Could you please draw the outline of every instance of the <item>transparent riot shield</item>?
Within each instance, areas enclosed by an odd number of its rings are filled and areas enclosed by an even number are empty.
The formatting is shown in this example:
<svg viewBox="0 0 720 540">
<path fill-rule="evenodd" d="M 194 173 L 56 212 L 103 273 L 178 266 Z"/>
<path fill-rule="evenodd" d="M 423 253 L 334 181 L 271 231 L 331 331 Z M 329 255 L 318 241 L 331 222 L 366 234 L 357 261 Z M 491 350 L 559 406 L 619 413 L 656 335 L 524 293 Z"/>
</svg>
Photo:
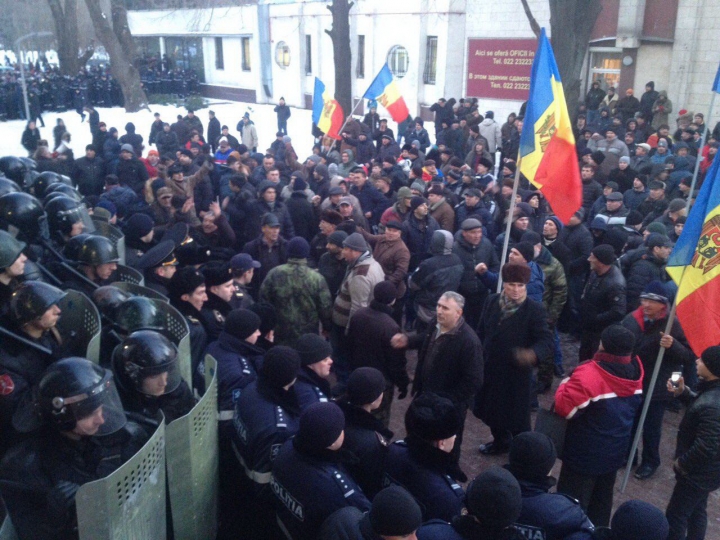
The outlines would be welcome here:
<svg viewBox="0 0 720 540">
<path fill-rule="evenodd" d="M 89 298 L 79 291 L 68 289 L 67 294 L 57 305 L 63 311 L 56 326 L 62 337 L 64 345 L 69 346 L 65 356 L 78 356 L 86 358 L 95 363 L 99 362 L 100 348 L 101 321 L 99 313 L 95 305 Z"/>
<path fill-rule="evenodd" d="M 144 286 L 129 282 L 118 281 L 110 284 L 125 292 L 136 296 L 140 296 L 169 303 L 169 299 L 164 295 L 150 288 Z"/>
<path fill-rule="evenodd" d="M 122 264 L 118 264 L 117 269 L 114 276 L 115 281 L 120 281 L 124 282 L 133 283 L 137 285 L 144 285 L 144 278 L 141 272 L 133 268 L 126 266 Z"/>
<path fill-rule="evenodd" d="M 154 300 L 159 310 L 164 313 L 166 320 L 165 328 L 169 338 L 178 346 L 178 358 L 182 377 L 192 389 L 192 367 L 189 329 L 187 321 L 183 315 L 174 307 L 168 303 L 158 300 Z"/>
<path fill-rule="evenodd" d="M 168 487 L 175 540 L 203 540 L 217 536 L 217 525 L 219 468 L 217 408 L 217 390 L 216 361 L 209 355 L 205 358 L 206 392 L 193 409 L 186 415 L 173 421 L 166 429 Z"/>
<path fill-rule="evenodd" d="M 166 508 L 165 431 L 165 426 L 162 422 L 155 432 L 139 452 L 114 472 L 105 478 L 82 485 L 76 495 L 77 514 L 80 540 L 165 539 L 167 534 Z"/>
<path fill-rule="evenodd" d="M 95 229 L 94 233 L 105 237 L 111 240 L 116 247 L 120 260 L 120 264 L 125 264 L 126 257 L 125 256 L 126 252 L 124 234 L 118 227 L 100 219 L 92 219 Z"/>
<path fill-rule="evenodd" d="M 7 516 L 0 527 L 0 540 L 18 540 L 18 538 L 9 516 Z"/>
</svg>

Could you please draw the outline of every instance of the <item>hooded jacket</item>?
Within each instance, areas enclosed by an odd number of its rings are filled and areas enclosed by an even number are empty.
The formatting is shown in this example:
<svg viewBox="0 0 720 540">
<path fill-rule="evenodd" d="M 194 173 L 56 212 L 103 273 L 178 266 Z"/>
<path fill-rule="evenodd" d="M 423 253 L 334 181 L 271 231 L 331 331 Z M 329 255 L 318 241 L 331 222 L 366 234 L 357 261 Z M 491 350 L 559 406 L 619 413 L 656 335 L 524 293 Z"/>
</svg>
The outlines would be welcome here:
<svg viewBox="0 0 720 540">
<path fill-rule="evenodd" d="M 136 156 L 142 156 L 143 144 L 143 137 L 140 135 L 135 133 L 136 129 L 134 124 L 132 122 L 128 122 L 125 126 L 126 134 L 122 136 L 119 140 L 120 144 L 130 144 L 133 148 L 133 150 Z"/>
<path fill-rule="evenodd" d="M 359 165 L 355 162 L 355 155 L 353 150 L 347 149 L 343 150 L 342 154 L 348 154 L 348 162 L 346 163 L 341 162 L 337 167 L 337 174 L 343 178 L 347 178 L 351 170 Z"/>
</svg>

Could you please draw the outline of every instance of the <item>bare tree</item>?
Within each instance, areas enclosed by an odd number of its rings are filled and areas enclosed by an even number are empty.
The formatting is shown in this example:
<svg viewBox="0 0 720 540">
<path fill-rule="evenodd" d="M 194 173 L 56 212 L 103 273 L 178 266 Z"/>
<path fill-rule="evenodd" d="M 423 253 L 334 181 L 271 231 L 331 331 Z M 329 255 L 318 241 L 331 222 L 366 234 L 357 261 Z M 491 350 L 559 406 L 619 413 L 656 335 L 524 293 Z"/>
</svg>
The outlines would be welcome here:
<svg viewBox="0 0 720 540">
<path fill-rule="evenodd" d="M 77 0 L 47 0 L 53 17 L 57 46 L 57 53 L 61 72 L 66 75 L 75 75 L 87 62 L 94 52 L 94 48 L 90 45 L 79 55 L 78 7 Z"/>
<path fill-rule="evenodd" d="M 562 80 L 568 108 L 571 113 L 575 111 L 580 98 L 581 76 L 583 63 L 589 47 L 589 41 L 595 24 L 602 9 L 601 3 L 596 0 L 549 0 L 550 11 L 551 42 Z M 524 9 L 534 33 L 539 36 L 540 28 L 532 13 L 527 0 L 521 0 Z"/>
<path fill-rule="evenodd" d="M 105 48 L 110 58 L 111 72 L 121 87 L 124 98 L 124 105 L 127 112 L 136 112 L 142 109 L 149 109 L 146 95 L 142 87 L 138 71 L 133 64 L 135 56 L 135 47 L 128 23 L 127 16 L 127 11 L 122 0 L 110 0 L 111 19 L 103 11 L 98 0 L 85 0 L 97 37 Z"/>
<path fill-rule="evenodd" d="M 350 36 L 349 13 L 354 4 L 351 0 L 333 0 L 332 4 L 326 6 L 332 14 L 332 28 L 324 31 L 332 38 L 335 73 L 335 98 L 341 106 L 345 114 L 349 115 L 352 108 L 352 79 L 351 72 L 352 58 L 350 44 Z"/>
</svg>

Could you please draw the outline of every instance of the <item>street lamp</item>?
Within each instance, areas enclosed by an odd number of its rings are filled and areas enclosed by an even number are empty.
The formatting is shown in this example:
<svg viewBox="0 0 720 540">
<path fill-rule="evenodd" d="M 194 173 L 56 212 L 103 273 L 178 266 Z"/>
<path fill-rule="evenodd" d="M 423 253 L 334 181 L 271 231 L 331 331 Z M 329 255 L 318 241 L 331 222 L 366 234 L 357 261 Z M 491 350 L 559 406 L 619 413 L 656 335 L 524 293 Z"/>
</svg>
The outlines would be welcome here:
<svg viewBox="0 0 720 540">
<path fill-rule="evenodd" d="M 36 32 L 25 35 L 17 39 L 14 43 L 18 61 L 20 65 L 21 73 L 21 83 L 23 94 L 26 116 L 26 118 L 29 122 L 30 118 L 29 105 L 27 96 L 27 92 L 24 68 L 24 64 L 21 58 L 20 51 L 20 44 L 24 41 L 31 38 L 49 37 L 53 36 L 53 32 Z"/>
</svg>

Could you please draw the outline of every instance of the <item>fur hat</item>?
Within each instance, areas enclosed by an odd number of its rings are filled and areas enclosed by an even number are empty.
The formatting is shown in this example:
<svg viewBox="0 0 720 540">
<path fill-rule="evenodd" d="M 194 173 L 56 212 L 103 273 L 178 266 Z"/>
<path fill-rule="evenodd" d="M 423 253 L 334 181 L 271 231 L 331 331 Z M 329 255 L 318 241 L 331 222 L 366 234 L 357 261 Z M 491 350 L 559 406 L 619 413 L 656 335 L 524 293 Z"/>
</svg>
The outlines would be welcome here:
<svg viewBox="0 0 720 540">
<path fill-rule="evenodd" d="M 459 433 L 463 420 L 454 404 L 449 399 L 430 392 L 423 392 L 410 405 L 405 416 L 406 431 L 409 435 L 413 435 L 427 441 L 435 441 L 447 439 Z"/>
<path fill-rule="evenodd" d="M 531 269 L 526 263 L 506 263 L 502 268 L 501 274 L 503 282 L 508 283 L 522 283 L 527 285 L 529 283 L 531 276 Z"/>
</svg>

